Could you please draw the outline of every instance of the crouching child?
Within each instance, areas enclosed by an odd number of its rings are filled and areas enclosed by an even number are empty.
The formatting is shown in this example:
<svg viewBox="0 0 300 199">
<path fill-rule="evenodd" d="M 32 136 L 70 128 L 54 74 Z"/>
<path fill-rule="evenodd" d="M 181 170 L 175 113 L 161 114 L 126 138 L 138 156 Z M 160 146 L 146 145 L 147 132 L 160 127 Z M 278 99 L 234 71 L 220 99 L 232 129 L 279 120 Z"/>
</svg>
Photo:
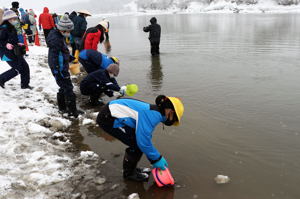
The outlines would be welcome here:
<svg viewBox="0 0 300 199">
<path fill-rule="evenodd" d="M 104 70 L 100 69 L 88 74 L 82 81 L 80 84 L 80 90 L 82 95 L 86 95 L 90 96 L 90 99 L 89 104 L 93 106 L 95 106 L 103 104 L 103 102 L 99 99 L 102 94 L 103 93 L 110 97 L 114 96 L 114 91 L 120 93 L 120 95 L 124 95 L 125 89 L 124 87 L 120 88 L 115 78 L 116 77 L 118 76 L 119 72 L 119 65 L 117 64 L 111 64 Z"/>
</svg>

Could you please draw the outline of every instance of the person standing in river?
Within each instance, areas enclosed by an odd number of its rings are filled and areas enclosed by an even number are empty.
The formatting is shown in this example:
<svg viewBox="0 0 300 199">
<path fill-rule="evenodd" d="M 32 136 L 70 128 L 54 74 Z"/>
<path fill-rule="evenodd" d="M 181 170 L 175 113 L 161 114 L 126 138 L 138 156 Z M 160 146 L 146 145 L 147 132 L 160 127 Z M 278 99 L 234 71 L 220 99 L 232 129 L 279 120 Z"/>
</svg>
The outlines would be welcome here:
<svg viewBox="0 0 300 199">
<path fill-rule="evenodd" d="M 159 47 L 160 43 L 161 31 L 161 27 L 158 23 L 157 25 L 157 19 L 154 17 L 153 16 L 150 20 L 151 25 L 148 26 L 143 28 L 144 33 L 145 32 L 149 32 L 149 37 L 151 48 L 151 52 L 152 56 L 155 56 L 160 54 Z"/>
<path fill-rule="evenodd" d="M 128 147 L 125 151 L 123 162 L 123 175 L 124 179 L 141 182 L 149 180 L 149 172 L 136 167 L 144 152 L 154 168 L 159 168 L 164 170 L 169 166 L 166 160 L 152 144 L 152 135 L 156 126 L 160 123 L 162 123 L 168 126 L 178 126 L 184 111 L 184 107 L 180 99 L 173 97 L 169 97 L 162 95 L 158 95 L 155 101 L 155 104 L 151 104 L 135 99 L 121 99 L 113 100 L 106 104 L 99 113 L 97 117 L 97 123 L 102 129 L 128 146 Z"/>
</svg>

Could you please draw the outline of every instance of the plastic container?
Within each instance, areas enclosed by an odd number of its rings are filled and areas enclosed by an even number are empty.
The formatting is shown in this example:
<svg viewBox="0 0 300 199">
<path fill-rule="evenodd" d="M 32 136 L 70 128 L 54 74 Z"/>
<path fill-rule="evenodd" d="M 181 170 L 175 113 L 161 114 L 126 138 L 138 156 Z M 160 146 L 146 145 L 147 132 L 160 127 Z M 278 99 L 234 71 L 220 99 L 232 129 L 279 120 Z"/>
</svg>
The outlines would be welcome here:
<svg viewBox="0 0 300 199">
<path fill-rule="evenodd" d="M 156 183 L 159 186 L 157 187 L 170 186 L 174 185 L 175 182 L 168 168 L 164 169 L 166 170 L 157 169 L 159 168 L 155 168 L 153 169 L 152 170 L 152 174 Z"/>
<path fill-rule="evenodd" d="M 73 63 L 75 64 L 71 64 L 69 67 L 69 69 L 72 75 L 76 75 L 80 73 L 80 64 L 78 63 Z"/>
</svg>

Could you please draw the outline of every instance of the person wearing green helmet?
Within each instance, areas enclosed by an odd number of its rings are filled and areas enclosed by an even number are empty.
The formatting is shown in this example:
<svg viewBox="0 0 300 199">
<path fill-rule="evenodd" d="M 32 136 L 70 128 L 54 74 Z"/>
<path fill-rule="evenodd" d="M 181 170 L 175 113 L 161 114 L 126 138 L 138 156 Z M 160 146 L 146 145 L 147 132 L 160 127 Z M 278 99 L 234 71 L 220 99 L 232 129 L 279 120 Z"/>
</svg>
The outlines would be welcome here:
<svg viewBox="0 0 300 199">
<path fill-rule="evenodd" d="M 166 160 L 153 145 L 151 139 L 155 128 L 160 122 L 168 126 L 178 126 L 183 115 L 184 107 L 180 99 L 173 97 L 168 97 L 164 95 L 158 95 L 155 101 L 155 104 L 151 104 L 135 99 L 119 99 L 113 100 L 104 106 L 102 108 L 97 117 L 97 123 L 104 131 L 123 142 L 128 147 L 125 151 L 123 162 L 123 177 L 128 180 L 138 181 L 142 182 L 148 180 L 149 176 L 149 169 L 146 170 L 136 167 L 144 152 L 154 168 L 159 168 L 164 170 L 169 166 Z"/>
</svg>

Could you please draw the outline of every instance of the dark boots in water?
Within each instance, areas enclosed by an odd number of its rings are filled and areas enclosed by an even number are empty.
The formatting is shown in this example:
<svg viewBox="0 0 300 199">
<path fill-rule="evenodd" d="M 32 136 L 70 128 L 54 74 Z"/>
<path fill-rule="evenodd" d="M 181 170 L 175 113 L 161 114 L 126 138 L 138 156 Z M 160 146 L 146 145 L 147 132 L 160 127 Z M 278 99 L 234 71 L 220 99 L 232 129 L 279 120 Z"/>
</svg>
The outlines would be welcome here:
<svg viewBox="0 0 300 199">
<path fill-rule="evenodd" d="M 63 93 L 57 93 L 57 102 L 59 110 L 61 113 L 66 113 L 67 111 L 65 99 L 65 97 Z"/>
<path fill-rule="evenodd" d="M 129 180 L 140 182 L 147 182 L 149 178 L 149 176 L 148 172 L 143 172 L 143 169 L 137 168 L 136 169 L 137 164 L 141 157 L 141 155 L 139 154 L 132 153 L 129 148 L 127 148 L 124 156 L 123 165 L 123 175 L 124 179 Z"/>
<path fill-rule="evenodd" d="M 77 115 L 84 114 L 84 112 L 80 110 L 77 109 L 76 102 L 76 98 L 75 94 L 71 94 L 73 95 L 66 97 L 66 105 L 69 118 L 70 117 L 72 116 L 76 118 L 79 116 Z"/>
<path fill-rule="evenodd" d="M 92 106 L 95 106 L 104 105 L 103 101 L 101 100 L 99 100 L 99 96 L 90 96 L 89 104 Z"/>
</svg>

